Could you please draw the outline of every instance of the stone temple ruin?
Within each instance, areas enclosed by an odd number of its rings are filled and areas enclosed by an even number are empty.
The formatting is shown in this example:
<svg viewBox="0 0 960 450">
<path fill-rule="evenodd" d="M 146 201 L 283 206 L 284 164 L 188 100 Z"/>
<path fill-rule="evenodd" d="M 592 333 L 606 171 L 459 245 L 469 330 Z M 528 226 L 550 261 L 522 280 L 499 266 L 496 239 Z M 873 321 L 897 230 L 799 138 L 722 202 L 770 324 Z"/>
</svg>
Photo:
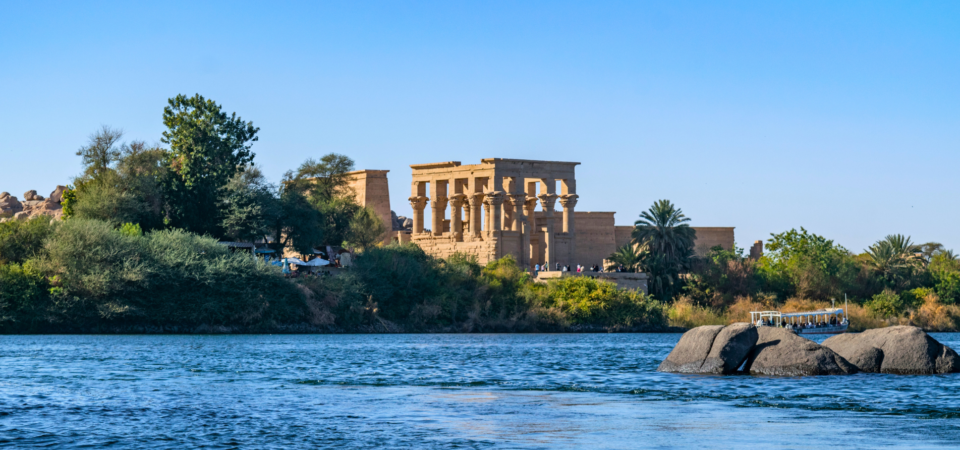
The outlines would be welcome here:
<svg viewBox="0 0 960 450">
<path fill-rule="evenodd" d="M 578 259 L 574 214 L 577 198 L 574 168 L 579 163 L 492 158 L 475 165 L 462 165 L 458 162 L 413 165 L 412 195 L 409 200 L 414 212 L 411 240 L 430 254 L 445 257 L 457 252 L 473 255 L 483 264 L 510 254 L 524 267 L 544 263 L 552 267 L 562 261 L 567 264 Z M 425 229 L 425 213 L 428 205 L 430 209 L 430 232 Z M 555 209 L 558 201 L 563 209 L 558 216 Z M 539 205 L 540 215 L 534 209 Z"/>
<path fill-rule="evenodd" d="M 475 255 L 481 265 L 510 254 L 524 267 L 531 268 L 536 264 L 547 265 L 554 271 L 557 265 L 603 265 L 605 259 L 618 247 L 630 243 L 633 226 L 615 226 L 614 212 L 576 212 L 578 198 L 575 173 L 577 162 L 568 162 L 489 158 L 473 165 L 463 165 L 457 161 L 412 165 L 411 203 L 413 218 L 397 217 L 391 212 L 386 170 L 364 170 L 351 173 L 353 188 L 361 205 L 373 208 L 384 221 L 390 231 L 384 241 L 414 242 L 432 256 L 445 257 L 458 253 Z M 734 227 L 694 227 L 697 233 L 696 250 L 701 255 L 718 245 L 726 249 L 734 248 Z"/>
</svg>

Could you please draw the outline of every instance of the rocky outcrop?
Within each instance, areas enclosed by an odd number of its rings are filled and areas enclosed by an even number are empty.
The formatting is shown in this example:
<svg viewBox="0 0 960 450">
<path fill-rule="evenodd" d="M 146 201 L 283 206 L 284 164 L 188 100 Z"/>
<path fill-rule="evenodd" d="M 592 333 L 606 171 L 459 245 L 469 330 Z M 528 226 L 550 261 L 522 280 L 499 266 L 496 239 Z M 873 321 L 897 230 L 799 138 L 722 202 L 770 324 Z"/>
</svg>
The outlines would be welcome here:
<svg viewBox="0 0 960 450">
<path fill-rule="evenodd" d="M 746 323 L 738 323 L 726 327 L 722 326 L 703 326 L 695 328 L 685 333 L 671 352 L 657 369 L 662 372 L 717 374 L 730 374 L 735 372 L 742 364 L 758 339 L 757 329 L 754 325 Z"/>
<path fill-rule="evenodd" d="M 22 203 L 18 201 L 17 197 L 13 196 L 6 192 L 0 193 L 0 218 L 7 218 L 12 217 L 19 212 L 23 211 L 23 207 Z"/>
<path fill-rule="evenodd" d="M 31 190 L 24 193 L 24 200 L 21 202 L 15 197 L 6 192 L 0 193 L 0 221 L 15 220 L 23 220 L 38 216 L 46 216 L 54 219 L 58 219 L 62 218 L 63 213 L 61 204 L 63 192 L 66 190 L 66 186 L 58 186 L 48 198 L 38 195 L 36 190 Z"/>
<path fill-rule="evenodd" d="M 784 328 L 768 327 L 759 327 L 759 337 L 747 360 L 745 370 L 751 374 L 758 375 L 783 376 L 833 375 L 853 374 L 858 371 L 856 367 L 831 349 L 799 336 Z"/>
<path fill-rule="evenodd" d="M 58 185 L 54 191 L 50 195 L 47 200 L 59 204 L 62 202 L 62 198 L 63 194 L 66 190 L 66 186 Z"/>
<path fill-rule="evenodd" d="M 392 231 L 412 231 L 413 220 L 404 216 L 399 216 L 393 211 L 391 211 L 392 221 Z"/>
<path fill-rule="evenodd" d="M 886 328 L 874 329 L 855 334 L 843 334 L 831 337 L 824 341 L 823 346 L 831 349 L 864 372 L 870 372 L 896 374 L 938 374 L 960 372 L 960 358 L 955 351 L 939 342 L 917 327 L 907 326 L 895 326 Z"/>
</svg>

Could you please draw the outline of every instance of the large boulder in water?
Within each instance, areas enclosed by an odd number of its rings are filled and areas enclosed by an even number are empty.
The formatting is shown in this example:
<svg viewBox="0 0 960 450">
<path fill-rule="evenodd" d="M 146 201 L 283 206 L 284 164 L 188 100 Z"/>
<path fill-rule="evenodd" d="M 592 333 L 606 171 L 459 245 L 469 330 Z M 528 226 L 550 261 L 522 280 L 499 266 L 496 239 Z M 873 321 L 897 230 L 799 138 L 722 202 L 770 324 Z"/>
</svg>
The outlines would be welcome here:
<svg viewBox="0 0 960 450">
<path fill-rule="evenodd" d="M 720 325 L 714 326 L 702 326 L 694 328 L 684 333 L 677 344 L 665 360 L 658 366 L 658 371 L 664 372 L 687 373 L 698 373 L 704 361 L 710 352 L 713 341 L 724 327 Z"/>
<path fill-rule="evenodd" d="M 787 376 L 832 375 L 852 374 L 857 372 L 857 368 L 832 350 L 805 338 L 801 337 L 786 329 L 774 327 L 758 327 L 759 338 L 748 358 L 745 370 L 754 375 Z"/>
<path fill-rule="evenodd" d="M 758 340 L 758 334 L 757 327 L 749 323 L 736 323 L 723 328 L 714 340 L 709 353 L 700 369 L 700 373 L 723 374 L 730 374 L 736 372 L 743 363 Z"/>
<path fill-rule="evenodd" d="M 960 372 L 960 358 L 954 350 L 940 343 L 919 328 L 910 326 L 894 326 L 886 328 L 874 329 L 855 334 L 844 334 L 831 337 L 824 341 L 823 346 L 828 347 L 845 358 L 864 372 L 876 372 L 894 374 L 936 374 Z"/>
<path fill-rule="evenodd" d="M 668 356 L 657 369 L 662 372 L 720 374 L 728 374 L 733 373 L 742 365 L 758 337 L 757 330 L 752 324 L 738 323 L 726 327 L 720 326 L 703 326 L 695 328 L 686 332 Z"/>
</svg>

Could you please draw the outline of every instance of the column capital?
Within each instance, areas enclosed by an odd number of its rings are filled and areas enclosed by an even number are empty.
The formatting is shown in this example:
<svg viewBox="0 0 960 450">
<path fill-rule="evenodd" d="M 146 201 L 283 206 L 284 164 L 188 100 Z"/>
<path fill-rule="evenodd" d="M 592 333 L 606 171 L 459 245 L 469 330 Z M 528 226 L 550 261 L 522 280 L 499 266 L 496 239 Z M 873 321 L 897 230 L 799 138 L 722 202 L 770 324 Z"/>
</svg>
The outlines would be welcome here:
<svg viewBox="0 0 960 450">
<path fill-rule="evenodd" d="M 463 206 L 464 202 L 468 197 L 464 194 L 455 194 L 449 197 L 450 205 L 455 208 Z"/>
<path fill-rule="evenodd" d="M 442 208 L 445 208 L 448 202 L 448 197 L 445 196 L 441 196 L 437 195 L 435 201 L 431 202 L 431 206 Z"/>
<path fill-rule="evenodd" d="M 408 198 L 408 200 L 414 210 L 422 210 L 425 206 L 430 197 L 423 196 L 412 196 Z"/>
<path fill-rule="evenodd" d="M 527 198 L 525 193 L 513 194 L 507 194 L 505 196 L 508 203 L 515 206 L 519 204 L 519 205 L 523 205 L 526 201 Z"/>
<path fill-rule="evenodd" d="M 486 200 L 489 204 L 494 206 L 498 206 L 502 204 L 504 200 L 504 193 L 501 191 L 493 191 L 485 194 Z"/>
<path fill-rule="evenodd" d="M 555 202 L 559 196 L 556 194 L 552 194 L 546 193 L 548 194 L 542 194 L 537 197 L 540 199 L 541 205 L 546 212 L 552 212 L 555 206 Z"/>
<path fill-rule="evenodd" d="M 579 196 L 576 194 L 569 194 L 565 195 L 562 195 L 558 198 L 561 205 L 564 209 L 568 208 L 572 208 L 576 206 Z"/>
</svg>

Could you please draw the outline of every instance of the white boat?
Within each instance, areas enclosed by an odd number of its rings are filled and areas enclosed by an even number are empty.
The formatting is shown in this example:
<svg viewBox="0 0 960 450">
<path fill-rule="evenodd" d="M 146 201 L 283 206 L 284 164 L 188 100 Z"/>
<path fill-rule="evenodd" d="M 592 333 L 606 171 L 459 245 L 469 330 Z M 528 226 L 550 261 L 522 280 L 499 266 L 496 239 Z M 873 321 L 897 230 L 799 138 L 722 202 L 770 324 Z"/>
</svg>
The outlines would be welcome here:
<svg viewBox="0 0 960 450">
<path fill-rule="evenodd" d="M 751 322 L 759 326 L 770 326 L 786 328 L 800 335 L 827 334 L 840 334 L 847 331 L 849 324 L 845 308 L 828 308 L 814 311 L 783 313 L 779 311 L 757 311 L 751 312 Z"/>
</svg>

